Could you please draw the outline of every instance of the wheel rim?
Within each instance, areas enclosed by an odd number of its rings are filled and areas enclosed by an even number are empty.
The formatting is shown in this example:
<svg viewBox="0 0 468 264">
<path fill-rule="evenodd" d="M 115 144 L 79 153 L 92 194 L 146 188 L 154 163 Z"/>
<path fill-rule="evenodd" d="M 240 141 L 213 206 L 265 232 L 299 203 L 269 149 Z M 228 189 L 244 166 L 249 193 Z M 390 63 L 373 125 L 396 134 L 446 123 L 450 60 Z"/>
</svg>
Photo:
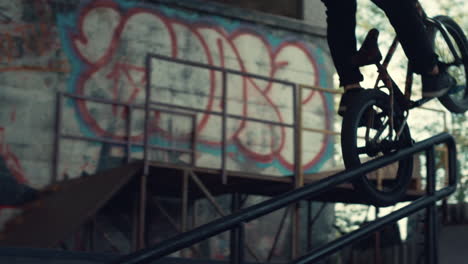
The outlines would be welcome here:
<svg viewBox="0 0 468 264">
<path fill-rule="evenodd" d="M 388 102 L 374 100 L 367 103 L 357 118 L 356 145 L 359 163 L 362 164 L 370 159 L 374 159 L 393 152 L 403 147 L 408 145 L 408 136 L 405 131 L 397 138 L 397 132 L 402 123 L 402 119 L 394 117 L 393 127 L 389 114 L 391 109 L 387 106 Z M 367 174 L 363 178 L 370 187 L 381 193 L 391 193 L 401 189 L 401 186 L 404 181 L 403 177 L 405 177 L 407 163 L 406 160 L 394 163 L 375 172 Z"/>
<path fill-rule="evenodd" d="M 465 65 L 468 59 L 462 49 L 464 49 L 463 44 L 459 43 L 459 41 L 453 37 L 453 33 L 449 31 L 449 37 L 453 45 L 458 58 L 462 59 L 457 61 L 456 60 L 456 55 L 455 57 L 441 32 L 438 29 L 434 34 L 434 49 L 435 53 L 439 56 L 439 61 L 447 67 L 447 71 L 456 81 L 456 86 L 447 93 L 451 100 L 452 100 L 458 104 L 464 104 L 468 100 L 467 87 L 467 80 L 468 70 Z"/>
</svg>

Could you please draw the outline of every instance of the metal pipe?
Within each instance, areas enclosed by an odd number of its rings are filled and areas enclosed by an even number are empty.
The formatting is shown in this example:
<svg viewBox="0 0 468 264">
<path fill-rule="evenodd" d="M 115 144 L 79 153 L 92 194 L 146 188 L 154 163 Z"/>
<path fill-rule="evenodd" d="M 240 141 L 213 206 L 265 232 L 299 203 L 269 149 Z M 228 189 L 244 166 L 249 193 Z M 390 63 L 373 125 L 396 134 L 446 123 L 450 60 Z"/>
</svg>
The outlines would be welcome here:
<svg viewBox="0 0 468 264">
<path fill-rule="evenodd" d="M 222 119 L 221 134 L 222 138 L 221 155 L 221 172 L 222 182 L 223 184 L 227 184 L 226 162 L 227 148 L 227 76 L 226 71 L 222 71 L 222 107 L 223 105 L 222 112 Z"/>
<path fill-rule="evenodd" d="M 181 195 L 182 199 L 181 214 L 181 232 L 185 232 L 187 231 L 188 221 L 188 202 L 189 182 L 189 178 L 188 174 L 186 170 L 184 170 L 184 172 L 182 176 L 182 185 L 181 190 L 182 194 Z M 183 258 L 184 257 L 186 252 L 183 249 L 181 253 Z"/>
<path fill-rule="evenodd" d="M 128 163 L 130 163 L 131 159 L 131 150 L 132 144 L 131 144 L 132 118 L 132 112 L 133 110 L 131 106 L 127 106 L 127 112 L 126 131 L 127 142 L 126 146 L 127 162 Z"/>
<path fill-rule="evenodd" d="M 154 105 L 162 107 L 168 107 L 189 111 L 207 114 L 209 115 L 224 116 L 223 112 L 211 111 L 204 110 L 191 107 L 176 105 L 164 103 L 156 102 L 151 102 L 152 105 Z M 287 127 L 293 128 L 295 126 L 293 124 L 289 124 L 273 121 L 254 118 L 226 113 L 228 114 L 225 114 L 227 118 L 231 118 L 236 119 L 249 121 L 254 122 L 262 123 L 270 125 L 278 126 Z"/>
<path fill-rule="evenodd" d="M 294 167 L 295 175 L 294 188 L 301 188 L 304 184 L 304 177 L 302 169 L 302 101 L 302 92 L 301 87 L 297 85 L 293 87 L 293 104 L 294 136 Z M 297 203 L 294 205 L 294 209 L 292 213 L 292 237 L 291 235 L 292 242 L 291 247 L 292 255 L 292 259 L 296 259 L 299 254 L 300 234 L 300 205 L 301 204 Z"/>
<path fill-rule="evenodd" d="M 381 235 L 379 231 L 376 231 L 374 234 L 375 243 L 374 246 L 375 252 L 374 250 L 375 264 L 382 264 L 381 247 Z M 375 207 L 375 219 L 378 219 L 379 217 L 379 207 Z"/>
<path fill-rule="evenodd" d="M 137 194 L 136 189 L 135 187 L 135 191 L 132 198 L 133 198 L 132 219 L 132 232 L 131 237 L 132 241 L 131 242 L 133 251 L 137 251 L 139 249 L 138 244 L 138 237 L 139 231 L 138 233 L 139 228 L 138 213 L 139 208 L 138 207 L 138 192 Z"/>
<path fill-rule="evenodd" d="M 230 264 L 244 264 L 243 243 L 243 223 L 241 223 L 235 228 L 231 229 L 230 236 Z M 240 194 L 236 192 L 231 195 L 232 199 L 231 206 L 232 213 L 236 212 L 241 209 Z"/>
<path fill-rule="evenodd" d="M 329 93 L 334 94 L 343 94 L 344 92 L 344 90 L 342 89 L 336 89 L 326 88 L 309 85 L 299 84 L 299 87 L 302 89 L 308 89 L 316 91 Z"/>
<path fill-rule="evenodd" d="M 96 230 L 100 232 L 104 239 L 106 240 L 113 251 L 114 252 L 120 254 L 122 253 L 120 249 L 115 245 L 115 243 L 107 232 L 100 228 L 101 227 L 95 226 Z"/>
<path fill-rule="evenodd" d="M 146 81 L 145 90 L 145 94 L 144 129 L 144 147 L 143 152 L 144 168 L 143 175 L 148 175 L 148 162 L 149 148 L 148 150 L 149 142 L 149 127 L 150 111 L 149 106 L 150 108 L 151 94 L 151 76 L 152 72 L 151 61 L 151 57 L 147 55 L 145 58 L 145 77 Z"/>
<path fill-rule="evenodd" d="M 221 206 L 217 203 L 214 197 L 206 187 L 197 176 L 194 172 L 190 170 L 189 173 L 189 174 L 194 182 L 200 189 L 204 194 L 208 200 L 213 206 L 217 212 L 220 216 L 224 216 L 226 215 L 224 211 Z"/>
<path fill-rule="evenodd" d="M 278 79 L 270 78 L 265 76 L 249 73 L 242 71 L 231 69 L 223 67 L 215 66 L 208 64 L 181 59 L 152 53 L 147 54 L 152 58 L 173 62 L 178 64 L 182 64 L 195 67 L 207 69 L 216 71 L 225 72 L 231 74 L 244 76 L 266 81 L 271 82 L 287 85 L 295 85 L 288 81 Z"/>
<path fill-rule="evenodd" d="M 450 163 L 449 172 L 449 180 L 450 186 L 436 192 L 435 196 L 425 196 L 415 201 L 411 204 L 389 215 L 379 219 L 377 223 L 372 223 L 337 240 L 332 244 L 304 256 L 296 263 L 313 263 L 308 261 L 328 255 L 387 224 L 405 217 L 412 213 L 425 207 L 429 204 L 453 193 L 456 188 L 456 152 L 455 139 L 449 134 L 443 133 L 414 144 L 412 147 L 406 148 L 394 153 L 374 159 L 363 164 L 357 168 L 341 172 L 300 188 L 282 194 L 225 217 L 223 217 L 182 234 L 174 236 L 163 243 L 130 254 L 119 259 L 113 263 L 148 263 L 212 236 L 236 227 L 239 223 L 246 222 L 260 217 L 288 205 L 304 199 L 311 199 L 321 193 L 331 189 L 338 185 L 402 159 L 408 158 L 414 154 L 423 151 L 432 145 L 444 143 L 448 146 Z"/>
<path fill-rule="evenodd" d="M 145 239 L 146 225 L 146 206 L 147 200 L 146 202 L 147 196 L 147 174 L 143 174 L 141 177 L 140 182 L 140 188 L 139 207 L 138 222 L 139 220 L 138 229 L 138 239 L 137 243 L 138 249 L 142 249 L 144 248 L 146 243 Z"/>
<path fill-rule="evenodd" d="M 148 201 L 152 202 L 158 208 L 161 213 L 166 219 L 171 226 L 178 232 L 182 232 L 181 226 L 178 223 L 177 225 L 177 221 L 171 216 L 170 215 L 168 211 L 167 211 L 156 197 L 154 197 Z"/>
<path fill-rule="evenodd" d="M 75 99 L 88 101 L 105 104 L 121 106 L 126 107 L 131 107 L 136 109 L 145 110 L 146 108 L 145 104 L 134 104 L 118 101 L 100 98 L 91 97 L 77 94 L 69 93 L 63 93 L 59 92 L 62 96 L 69 97 Z M 150 110 L 156 110 L 165 113 L 179 115 L 189 117 L 193 117 L 194 115 L 195 114 L 189 113 L 176 111 L 168 109 L 163 109 L 159 108 L 149 107 Z M 152 104 L 157 104 L 159 103 L 150 102 L 150 106 Z M 173 107 L 173 105 L 166 105 L 169 107 Z"/>
<path fill-rule="evenodd" d="M 312 205 L 311 200 L 307 200 L 307 245 L 306 249 L 309 250 L 312 248 L 312 233 L 311 235 L 313 225 L 311 224 L 312 212 Z"/>
<path fill-rule="evenodd" d="M 319 260 L 366 236 L 389 224 L 395 222 L 416 212 L 426 207 L 430 204 L 451 194 L 455 191 L 455 185 L 450 187 L 447 187 L 436 192 L 435 196 L 425 196 L 418 199 L 409 205 L 400 209 L 373 222 L 352 232 L 342 236 L 338 239 L 318 248 L 312 252 L 290 263 L 293 264 L 301 264 L 314 263 Z"/>
<path fill-rule="evenodd" d="M 76 140 L 80 140 L 94 142 L 99 142 L 125 146 L 127 145 L 127 141 L 112 139 L 105 138 L 95 137 L 82 136 L 65 134 L 61 134 L 60 137 L 65 139 Z M 158 150 L 165 151 L 172 151 L 184 153 L 192 153 L 192 151 L 188 149 L 175 148 L 158 146 L 152 145 L 154 146 L 148 146 L 148 149 Z M 139 147 L 144 147 L 144 143 L 134 143 L 131 145 Z"/>
<path fill-rule="evenodd" d="M 182 178 L 182 189 L 181 187 L 182 195 L 182 208 L 181 217 L 181 232 L 185 232 L 187 230 L 188 216 L 187 218 L 188 212 L 188 198 L 189 184 L 189 180 L 187 171 L 185 170 L 183 175 Z"/>
<path fill-rule="evenodd" d="M 300 203 L 298 202 L 293 205 L 293 208 L 291 216 L 291 230 L 291 257 L 292 259 L 296 259 L 299 255 L 300 235 Z"/>
<path fill-rule="evenodd" d="M 145 237 L 146 219 L 147 179 L 149 172 L 149 127 L 150 109 L 149 109 L 151 97 L 151 76 L 152 70 L 151 63 L 151 59 L 148 55 L 145 58 L 145 77 L 146 81 L 145 90 L 145 101 L 144 116 L 143 149 L 143 172 L 140 178 L 140 182 L 139 191 L 140 195 L 139 197 L 137 235 L 137 248 L 141 249 L 145 247 Z"/>
<path fill-rule="evenodd" d="M 192 133 L 191 152 L 191 166 L 195 167 L 196 166 L 196 162 L 197 144 L 198 136 L 197 127 L 197 123 L 196 114 L 193 119 L 192 117 L 192 129 L 193 129 Z"/>
<path fill-rule="evenodd" d="M 159 210 L 168 221 L 171 226 L 178 232 L 182 232 L 181 227 L 182 226 L 179 226 L 174 218 L 170 216 L 170 215 L 167 211 L 162 205 L 157 198 L 154 197 L 153 199 L 149 199 L 149 203 L 150 202 L 154 203 Z M 196 247 L 192 245 L 190 248 L 193 254 L 199 256 L 200 254 L 196 248 Z"/>
<path fill-rule="evenodd" d="M 293 140 L 294 140 L 294 148 L 295 178 L 296 179 L 295 184 L 295 188 L 303 187 L 304 183 L 304 177 L 302 167 L 302 124 L 302 91 L 300 86 L 295 86 L 293 90 L 293 104 L 294 132 L 295 136 Z"/>
<path fill-rule="evenodd" d="M 329 135 L 341 135 L 341 133 L 339 132 L 334 131 L 330 130 L 323 129 L 309 128 L 302 128 L 303 131 L 313 132 L 326 134 Z"/>
<path fill-rule="evenodd" d="M 281 232 L 283 229 L 284 224 L 289 211 L 290 207 L 286 207 L 284 210 L 284 212 L 279 225 L 277 232 L 276 232 L 273 244 L 268 255 L 267 261 L 265 262 L 269 263 L 271 261 L 271 257 L 272 258 L 277 245 L 280 238 Z"/>
<path fill-rule="evenodd" d="M 425 245 L 426 245 L 425 249 L 426 264 L 437 264 L 438 262 L 436 258 L 437 254 L 436 227 L 436 210 L 437 210 L 435 202 L 427 206 L 426 211 L 426 220 Z M 426 169 L 427 175 L 426 174 L 427 181 L 426 192 L 428 196 L 433 196 L 435 192 L 436 188 L 436 176 L 435 172 L 436 168 L 435 159 L 435 150 L 433 146 L 426 150 L 426 159 L 427 165 Z"/>
<path fill-rule="evenodd" d="M 208 200 L 213 206 L 220 216 L 225 217 L 226 215 L 224 211 L 221 207 L 216 201 L 214 197 L 202 182 L 193 171 L 189 170 L 189 174 L 191 178 L 202 191 L 207 198 Z M 253 249 L 249 247 L 250 246 L 246 244 L 245 246 L 250 254 L 258 261 L 259 261 L 259 259 L 256 255 Z M 238 225 L 234 226 L 238 228 Z"/>
<path fill-rule="evenodd" d="M 61 93 L 60 92 L 55 96 L 57 97 L 56 114 L 55 132 L 54 135 L 54 146 L 52 164 L 53 171 L 52 174 L 52 183 L 56 183 L 58 180 L 58 176 L 59 172 L 58 172 L 60 160 L 60 137 L 61 133 L 62 117 L 62 110 L 63 98 Z"/>
</svg>

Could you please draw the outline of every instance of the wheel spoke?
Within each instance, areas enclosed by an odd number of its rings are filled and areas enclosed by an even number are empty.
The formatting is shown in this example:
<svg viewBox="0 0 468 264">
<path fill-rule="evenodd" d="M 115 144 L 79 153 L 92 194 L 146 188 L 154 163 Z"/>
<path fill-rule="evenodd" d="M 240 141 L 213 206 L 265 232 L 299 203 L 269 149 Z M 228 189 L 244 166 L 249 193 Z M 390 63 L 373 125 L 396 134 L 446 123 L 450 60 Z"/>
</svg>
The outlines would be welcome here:
<svg viewBox="0 0 468 264">
<path fill-rule="evenodd" d="M 386 120 L 384 124 L 380 127 L 379 128 L 377 131 L 377 132 L 374 138 L 376 139 L 380 138 L 380 137 L 385 130 L 388 126 L 389 120 Z"/>
</svg>

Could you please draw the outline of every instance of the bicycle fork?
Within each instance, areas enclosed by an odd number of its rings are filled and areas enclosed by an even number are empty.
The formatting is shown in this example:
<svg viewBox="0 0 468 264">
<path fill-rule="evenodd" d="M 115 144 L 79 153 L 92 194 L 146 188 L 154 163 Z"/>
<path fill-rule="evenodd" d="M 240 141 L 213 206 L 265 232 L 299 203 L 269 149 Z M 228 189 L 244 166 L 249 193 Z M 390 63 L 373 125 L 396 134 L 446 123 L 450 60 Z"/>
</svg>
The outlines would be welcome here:
<svg viewBox="0 0 468 264">
<path fill-rule="evenodd" d="M 391 139 L 393 137 L 394 121 L 394 83 L 387 71 L 386 66 L 383 66 L 379 61 L 375 64 L 377 67 L 379 75 L 378 77 L 374 88 L 382 88 L 385 87 L 389 89 L 389 91 L 390 103 L 389 101 L 390 109 L 389 122 L 390 128 L 389 135 Z M 384 84 L 385 85 L 382 87 L 378 87 L 378 83 L 381 79 Z M 399 135 L 396 136 L 399 137 Z"/>
</svg>

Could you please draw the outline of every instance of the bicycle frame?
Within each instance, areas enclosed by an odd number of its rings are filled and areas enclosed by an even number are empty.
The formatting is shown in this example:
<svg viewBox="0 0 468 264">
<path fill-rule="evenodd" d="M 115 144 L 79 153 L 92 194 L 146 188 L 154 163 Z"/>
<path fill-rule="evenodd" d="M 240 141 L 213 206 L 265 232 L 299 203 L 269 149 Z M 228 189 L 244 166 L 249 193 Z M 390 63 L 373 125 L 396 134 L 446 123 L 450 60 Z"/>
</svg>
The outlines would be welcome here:
<svg viewBox="0 0 468 264">
<path fill-rule="evenodd" d="M 399 137 L 405 125 L 406 125 L 409 114 L 409 110 L 420 106 L 433 99 L 434 98 L 422 98 L 415 101 L 411 100 L 412 93 L 413 75 L 414 73 L 411 68 L 411 64 L 408 63 L 406 78 L 405 83 L 404 94 L 402 91 L 391 77 L 387 70 L 389 64 L 395 53 L 399 43 L 398 38 L 395 37 L 390 46 L 382 63 L 378 62 L 375 64 L 379 73 L 374 86 L 374 89 L 378 89 L 385 88 L 389 89 L 390 101 L 389 103 L 391 111 L 390 120 L 390 136 L 392 136 L 394 126 L 394 122 L 393 118 L 394 114 L 394 105 L 395 100 L 403 111 L 404 121 L 400 128 L 399 128 L 396 136 Z M 440 31 L 448 46 L 455 58 L 455 63 L 459 63 L 462 59 L 458 54 L 448 34 L 448 30 L 443 24 L 436 20 L 428 17 L 419 2 L 416 2 L 424 23 L 428 27 L 433 27 Z M 378 86 L 381 80 L 385 84 L 382 86 Z"/>
</svg>

